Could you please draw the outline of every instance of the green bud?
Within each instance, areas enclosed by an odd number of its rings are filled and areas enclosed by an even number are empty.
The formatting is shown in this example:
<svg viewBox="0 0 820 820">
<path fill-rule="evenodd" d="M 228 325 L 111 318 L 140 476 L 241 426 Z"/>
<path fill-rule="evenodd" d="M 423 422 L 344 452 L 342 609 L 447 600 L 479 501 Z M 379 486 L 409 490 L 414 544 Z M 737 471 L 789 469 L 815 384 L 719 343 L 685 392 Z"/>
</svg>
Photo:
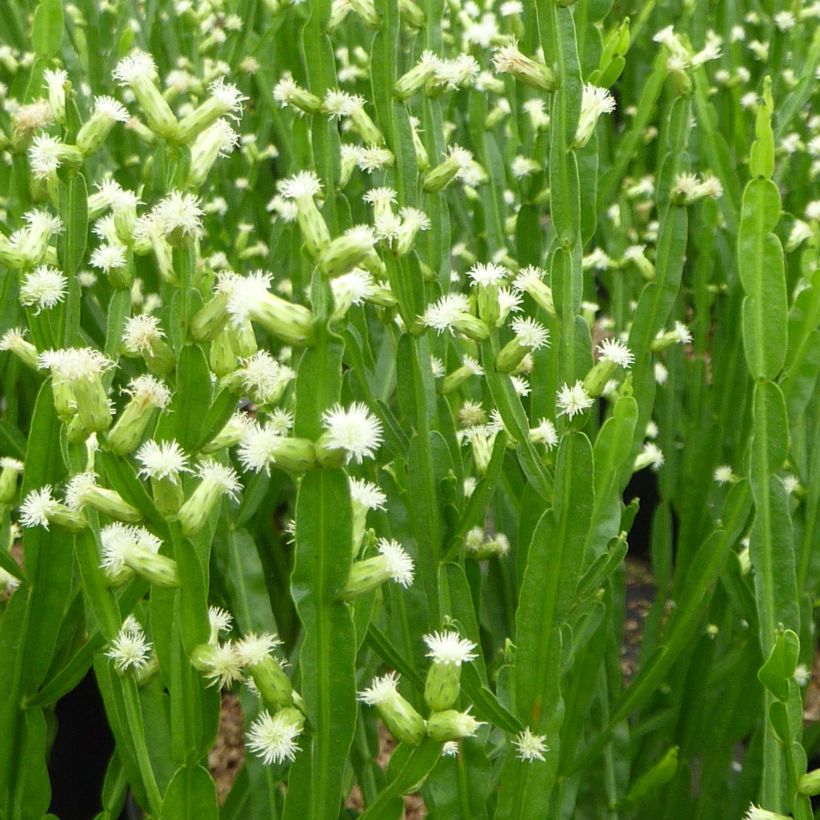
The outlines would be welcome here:
<svg viewBox="0 0 820 820">
<path fill-rule="evenodd" d="M 0 461 L 0 504 L 9 504 L 15 498 L 17 491 L 17 481 L 24 468 L 23 462 L 17 460 L 12 458 L 2 458 Z"/>
<path fill-rule="evenodd" d="M 180 582 L 177 570 L 177 563 L 172 559 L 160 554 L 154 554 L 147 550 L 129 552 L 126 561 L 127 565 L 138 575 L 158 587 L 171 589 L 180 587 Z"/>
<path fill-rule="evenodd" d="M 200 342 L 211 341 L 216 338 L 225 326 L 228 315 L 227 311 L 228 297 L 227 293 L 219 292 L 196 313 L 191 321 L 190 332 L 193 339 Z"/>
<path fill-rule="evenodd" d="M 268 656 L 264 661 L 247 667 L 262 697 L 267 705 L 277 710 L 284 707 L 291 707 L 293 703 L 293 689 L 291 681 L 285 673 L 280 664 L 275 658 Z"/>
<path fill-rule="evenodd" d="M 424 697 L 429 708 L 435 712 L 451 709 L 454 705 L 460 693 L 460 681 L 461 669 L 460 665 L 448 663 L 434 663 L 429 668 L 425 684 Z"/>
<path fill-rule="evenodd" d="M 476 721 L 468 712 L 462 712 L 452 709 L 432 713 L 427 720 L 427 735 L 436 741 L 443 742 L 452 741 L 474 736 L 483 722 Z"/>
<path fill-rule="evenodd" d="M 238 358 L 232 347 L 232 334 L 229 327 L 225 327 L 211 342 L 209 352 L 210 367 L 217 377 L 224 378 L 236 371 L 239 366 Z"/>
</svg>

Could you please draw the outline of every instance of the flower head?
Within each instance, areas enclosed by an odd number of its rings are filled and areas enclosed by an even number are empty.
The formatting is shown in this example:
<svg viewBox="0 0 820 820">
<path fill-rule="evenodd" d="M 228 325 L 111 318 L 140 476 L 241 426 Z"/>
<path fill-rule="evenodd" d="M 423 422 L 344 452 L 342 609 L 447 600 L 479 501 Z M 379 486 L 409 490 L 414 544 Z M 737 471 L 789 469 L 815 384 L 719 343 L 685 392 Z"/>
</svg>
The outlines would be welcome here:
<svg viewBox="0 0 820 820">
<path fill-rule="evenodd" d="M 112 270 L 120 269 L 126 265 L 126 249 L 123 245 L 110 243 L 101 245 L 95 249 L 90 258 L 90 262 L 91 266 L 108 273 Z"/>
<path fill-rule="evenodd" d="M 148 439 L 139 449 L 135 455 L 141 465 L 139 475 L 154 479 L 175 478 L 182 472 L 191 472 L 187 466 L 187 457 L 176 440 L 157 441 Z"/>
<path fill-rule="evenodd" d="M 512 327 L 520 344 L 525 347 L 531 350 L 537 350 L 549 345 L 549 331 L 540 323 L 534 319 L 529 317 L 519 317 L 512 320 Z"/>
<path fill-rule="evenodd" d="M 39 526 L 49 529 L 49 518 L 60 506 L 53 496 L 51 485 L 45 485 L 40 488 L 29 492 L 20 507 L 20 523 L 27 528 Z"/>
<path fill-rule="evenodd" d="M 558 415 L 566 415 L 571 419 L 575 416 L 582 413 L 592 406 L 594 401 L 584 390 L 583 383 L 579 380 L 573 385 L 564 384 L 560 389 L 557 396 L 557 402 L 559 409 Z"/>
<path fill-rule="evenodd" d="M 318 175 L 312 171 L 302 171 L 290 177 L 282 180 L 277 183 L 277 187 L 281 195 L 287 199 L 291 199 L 298 200 L 304 198 L 312 198 L 317 196 L 321 193 L 322 187 Z"/>
<path fill-rule="evenodd" d="M 396 540 L 381 538 L 377 543 L 377 548 L 380 554 L 386 559 L 390 575 L 395 582 L 406 588 L 412 584 L 414 576 L 414 564 L 412 559 Z"/>
<path fill-rule="evenodd" d="M 291 713 L 295 710 L 285 709 L 272 716 L 268 711 L 263 711 L 252 724 L 247 734 L 247 744 L 249 749 L 267 764 L 273 763 L 278 764 L 295 759 L 296 754 L 300 749 L 297 740 L 301 732 L 301 727 Z"/>
<path fill-rule="evenodd" d="M 20 288 L 20 301 L 25 306 L 36 308 L 35 313 L 39 314 L 42 310 L 51 308 L 63 301 L 67 287 L 67 280 L 64 274 L 56 268 L 42 264 L 32 272 L 25 276 Z"/>
<path fill-rule="evenodd" d="M 606 339 L 597 346 L 597 350 L 599 357 L 627 369 L 634 363 L 634 355 L 626 345 L 618 340 L 610 339 Z"/>
<path fill-rule="evenodd" d="M 127 122 L 130 116 L 126 108 L 118 101 L 112 97 L 108 96 L 97 96 L 94 100 L 94 109 L 96 114 L 113 122 Z"/>
<path fill-rule="evenodd" d="M 140 80 L 155 80 L 157 76 L 157 66 L 150 54 L 140 51 L 135 52 L 119 61 L 113 73 L 113 78 L 122 85 L 130 85 Z"/>
<path fill-rule="evenodd" d="M 267 633 L 260 634 L 250 633 L 236 643 L 236 653 L 242 666 L 256 666 L 272 656 L 274 650 L 283 643 L 274 635 Z"/>
<path fill-rule="evenodd" d="M 444 632 L 435 632 L 425 635 L 423 639 L 428 648 L 427 657 L 431 658 L 434 663 L 460 666 L 464 663 L 474 660 L 477 656 L 473 651 L 476 647 L 475 643 L 459 636 L 458 632 L 450 631 Z"/>
<path fill-rule="evenodd" d="M 370 687 L 358 693 L 358 699 L 368 705 L 377 706 L 389 701 L 396 695 L 398 686 L 399 676 L 394 670 L 384 675 L 374 678 Z"/>
<path fill-rule="evenodd" d="M 200 206 L 200 201 L 195 195 L 174 190 L 155 205 L 151 213 L 160 231 L 166 235 L 178 233 L 184 236 L 197 237 L 202 233 L 201 220 L 203 212 Z"/>
<path fill-rule="evenodd" d="M 352 500 L 356 503 L 369 510 L 373 510 L 378 509 L 383 511 L 386 507 L 387 497 L 377 485 L 371 482 L 361 479 L 351 477 L 349 480 Z"/>
<path fill-rule="evenodd" d="M 474 284 L 481 286 L 497 285 L 504 281 L 508 274 L 507 269 L 503 266 L 492 263 L 483 264 L 477 263 L 468 271 L 468 275 Z"/>
<path fill-rule="evenodd" d="M 521 760 L 527 762 L 532 762 L 536 760 L 543 762 L 545 760 L 544 753 L 550 750 L 547 745 L 545 736 L 533 734 L 528 726 L 517 734 L 512 742 L 517 750 L 517 757 Z"/>
<path fill-rule="evenodd" d="M 325 428 L 328 448 L 341 449 L 347 453 L 347 460 L 361 463 L 364 458 L 372 458 L 383 441 L 382 423 L 373 415 L 365 403 L 355 402 L 346 409 L 338 404 L 325 412 L 322 417 L 322 422 Z"/>
<path fill-rule="evenodd" d="M 463 313 L 469 313 L 469 300 L 463 293 L 453 292 L 444 295 L 431 305 L 429 305 L 422 316 L 422 322 L 427 326 L 434 329 L 439 333 L 446 331 L 455 334 L 454 323 Z"/>
<path fill-rule="evenodd" d="M 163 382 L 148 374 L 138 376 L 131 380 L 128 386 L 122 389 L 123 393 L 130 396 L 133 401 L 139 404 L 164 410 L 170 404 L 171 392 Z"/>
<path fill-rule="evenodd" d="M 109 646 L 105 654 L 113 661 L 116 670 L 121 676 L 131 671 L 138 672 L 147 666 L 151 655 L 152 645 L 148 641 L 142 628 L 133 616 L 129 616 L 123 624 L 116 636 Z"/>
<path fill-rule="evenodd" d="M 147 314 L 137 314 L 126 321 L 122 336 L 122 343 L 125 351 L 134 355 L 150 352 L 156 343 L 165 336 L 157 317 Z"/>
</svg>

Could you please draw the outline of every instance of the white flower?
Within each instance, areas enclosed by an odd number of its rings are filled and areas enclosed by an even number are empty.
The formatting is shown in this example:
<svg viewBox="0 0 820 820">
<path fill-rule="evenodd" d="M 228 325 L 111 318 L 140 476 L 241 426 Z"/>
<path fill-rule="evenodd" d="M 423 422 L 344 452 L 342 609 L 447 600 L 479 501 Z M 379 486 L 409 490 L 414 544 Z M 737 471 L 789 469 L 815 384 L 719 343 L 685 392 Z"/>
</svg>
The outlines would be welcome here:
<svg viewBox="0 0 820 820">
<path fill-rule="evenodd" d="M 567 415 L 571 420 L 574 416 L 582 413 L 594 404 L 594 400 L 586 392 L 580 379 L 571 388 L 568 384 L 564 384 L 560 389 L 557 396 L 557 402 L 559 409 L 558 415 Z"/>
<path fill-rule="evenodd" d="M 49 518 L 60 506 L 53 496 L 51 485 L 46 485 L 39 489 L 30 491 L 25 498 L 19 509 L 20 515 L 20 522 L 23 527 L 29 528 L 39 526 L 49 530 Z"/>
<path fill-rule="evenodd" d="M 281 711 L 272 717 L 268 711 L 263 711 L 252 724 L 247 734 L 247 744 L 249 749 L 267 764 L 274 763 L 278 764 L 295 759 L 296 753 L 301 749 L 296 742 L 302 730 L 294 721 L 287 711 Z"/>
<path fill-rule="evenodd" d="M 510 378 L 512 385 L 517 395 L 524 397 L 528 396 L 530 392 L 530 385 L 526 377 L 513 375 Z"/>
<path fill-rule="evenodd" d="M 119 61 L 113 73 L 113 78 L 122 85 L 130 85 L 137 81 L 145 79 L 155 80 L 157 76 L 157 67 L 151 55 L 140 51 L 134 51 L 131 55 Z"/>
<path fill-rule="evenodd" d="M 386 559 L 389 573 L 395 582 L 406 588 L 412 584 L 414 576 L 414 564 L 412 559 L 396 540 L 382 538 L 377 541 L 377 548 L 380 554 Z"/>
<path fill-rule="evenodd" d="M 446 294 L 434 303 L 428 306 L 421 318 L 424 324 L 440 333 L 446 330 L 453 335 L 455 331 L 453 325 L 460 315 L 469 312 L 469 301 L 466 295 L 458 292 Z"/>
<path fill-rule="evenodd" d="M 146 667 L 150 658 L 152 646 L 147 640 L 142 628 L 133 617 L 129 616 L 123 624 L 105 654 L 114 662 L 115 669 L 119 674 L 123 675 L 130 671 L 140 671 Z"/>
<path fill-rule="evenodd" d="M 529 317 L 519 317 L 512 320 L 512 328 L 519 342 L 522 346 L 533 350 L 537 350 L 549 344 L 549 331 L 539 322 Z"/>
<path fill-rule="evenodd" d="M 529 439 L 534 443 L 540 443 L 545 445 L 548 450 L 554 449 L 558 442 L 558 436 L 554 423 L 548 419 L 542 418 L 539 422 L 537 427 L 530 430 Z"/>
<path fill-rule="evenodd" d="M 713 474 L 713 478 L 717 483 L 722 485 L 728 483 L 730 483 L 736 478 L 730 465 L 721 465 L 716 467 Z"/>
<path fill-rule="evenodd" d="M 199 200 L 195 195 L 175 190 L 157 203 L 152 210 L 151 214 L 160 231 L 166 235 L 177 232 L 184 236 L 197 237 L 202 234 L 201 219 L 203 214 Z"/>
<path fill-rule="evenodd" d="M 665 384 L 668 378 L 668 370 L 662 363 L 658 362 L 654 366 L 654 377 L 656 384 L 661 385 Z"/>
<path fill-rule="evenodd" d="M 346 409 L 338 404 L 323 413 L 322 422 L 325 428 L 328 446 L 333 449 L 342 449 L 346 451 L 348 461 L 362 462 L 363 458 L 372 458 L 383 440 L 382 423 L 372 414 L 364 403 L 355 402 Z"/>
<path fill-rule="evenodd" d="M 807 665 L 803 663 L 797 665 L 794 671 L 793 676 L 794 679 L 800 687 L 806 686 L 811 679 L 811 671 Z"/>
<path fill-rule="evenodd" d="M 795 27 L 797 21 L 794 15 L 790 11 L 784 10 L 774 15 L 773 20 L 776 26 L 780 31 L 785 32 L 790 30 Z"/>
<path fill-rule="evenodd" d="M 672 332 L 676 341 L 680 344 L 691 344 L 693 340 L 691 333 L 685 325 L 679 321 L 675 321 Z"/>
<path fill-rule="evenodd" d="M 394 161 L 394 156 L 389 149 L 376 145 L 372 145 L 361 149 L 355 153 L 357 167 L 368 174 L 386 167 L 391 167 Z"/>
<path fill-rule="evenodd" d="M 214 606 L 209 606 L 209 621 L 212 631 L 218 635 L 219 633 L 228 632 L 231 628 L 233 620 L 232 615 L 226 610 L 222 608 Z"/>
<path fill-rule="evenodd" d="M 113 362 L 106 357 L 99 351 L 92 348 L 66 348 L 46 350 L 38 358 L 38 368 L 43 369 L 50 369 L 55 380 L 71 382 L 100 376 L 107 369 L 113 366 Z"/>
<path fill-rule="evenodd" d="M 365 704 L 372 706 L 378 706 L 392 700 L 397 693 L 399 676 L 394 670 L 384 675 L 374 678 L 370 687 L 358 693 L 358 699 Z"/>
<path fill-rule="evenodd" d="M 249 98 L 243 95 L 235 85 L 225 82 L 223 78 L 218 78 L 209 85 L 208 90 L 224 114 L 236 117 L 242 112 L 242 103 Z"/>
<path fill-rule="evenodd" d="M 434 663 L 453 665 L 459 667 L 464 663 L 474 660 L 477 656 L 473 651 L 476 647 L 475 643 L 459 636 L 458 632 L 449 631 L 445 632 L 436 632 L 422 636 L 424 641 L 428 648 L 427 657 L 431 658 Z"/>
<path fill-rule="evenodd" d="M 533 734 L 530 729 L 527 727 L 517 734 L 512 742 L 517 750 L 517 757 L 524 762 L 545 761 L 544 753 L 550 750 L 547 745 L 545 736 Z"/>
<path fill-rule="evenodd" d="M 136 458 L 142 466 L 139 471 L 139 475 L 154 479 L 175 478 L 182 472 L 190 472 L 187 466 L 187 457 L 176 440 L 167 440 L 163 441 L 147 440 L 139 449 L 136 454 Z"/>
<path fill-rule="evenodd" d="M 484 286 L 498 285 L 507 277 L 508 273 L 507 269 L 503 266 L 492 263 L 485 264 L 477 263 L 468 271 L 468 275 L 475 285 Z"/>
<path fill-rule="evenodd" d="M 137 526 L 131 526 L 116 522 L 101 529 L 100 534 L 100 541 L 102 549 L 101 562 L 101 568 L 111 575 L 115 575 L 120 572 L 126 567 L 129 560 L 142 554 L 157 554 L 162 544 L 161 540 L 144 528 Z M 75 478 L 81 478 L 89 474 L 81 474 Z"/>
<path fill-rule="evenodd" d="M 377 509 L 382 510 L 386 509 L 387 497 L 377 485 L 371 482 L 361 479 L 352 477 L 349 479 L 350 487 L 351 497 L 354 502 L 369 510 L 373 510 Z"/>
<path fill-rule="evenodd" d="M 279 363 L 267 351 L 261 350 L 251 356 L 241 360 L 243 386 L 259 403 L 264 404 L 277 400 L 285 388 L 295 376 L 294 370 Z"/>
<path fill-rule="evenodd" d="M 123 245 L 117 244 L 104 244 L 95 249 L 90 258 L 90 265 L 107 273 L 114 269 L 120 269 L 126 265 L 126 249 Z"/>
<path fill-rule="evenodd" d="M 275 455 L 282 438 L 282 431 L 269 423 L 264 425 L 253 423 L 248 425 L 243 433 L 238 454 L 238 458 L 244 469 L 259 472 L 264 469 L 268 473 L 271 464 L 275 463 Z"/>
<path fill-rule="evenodd" d="M 127 387 L 122 389 L 123 393 L 130 396 L 132 400 L 147 407 L 155 407 L 163 410 L 169 405 L 171 398 L 171 392 L 164 383 L 152 376 L 147 374 L 133 378 Z"/>
<path fill-rule="evenodd" d="M 274 635 L 267 633 L 260 634 L 250 633 L 236 643 L 236 653 L 241 666 L 256 666 L 272 656 L 273 652 L 282 642 Z"/>
<path fill-rule="evenodd" d="M 443 744 L 441 751 L 442 756 L 447 757 L 457 757 L 459 752 L 460 747 L 458 741 L 448 741 Z"/>
<path fill-rule="evenodd" d="M 611 362 L 625 369 L 630 368 L 634 362 L 635 356 L 624 343 L 614 339 L 606 339 L 597 346 L 597 352 L 600 358 Z"/>
<path fill-rule="evenodd" d="M 364 107 L 365 102 L 364 98 L 358 95 L 353 95 L 337 89 L 328 89 L 325 95 L 324 101 L 324 105 L 326 112 L 330 118 L 344 118 L 349 117 Z"/>
<path fill-rule="evenodd" d="M 480 66 L 474 57 L 468 54 L 461 54 L 453 59 L 438 59 L 435 64 L 432 84 L 445 87 L 449 90 L 456 90 L 461 87 L 469 86 L 473 84 L 480 71 Z"/>
<path fill-rule="evenodd" d="M 641 452 L 636 460 L 636 464 L 642 468 L 649 465 L 653 471 L 658 471 L 665 461 L 664 455 L 660 448 L 653 442 L 646 442 Z"/>
<path fill-rule="evenodd" d="M 204 671 L 204 676 L 209 686 L 218 686 L 219 688 L 230 687 L 234 682 L 242 679 L 242 667 L 235 643 L 229 640 L 223 643 L 214 645 L 207 658 L 207 667 Z"/>
<path fill-rule="evenodd" d="M 36 308 L 35 314 L 39 314 L 42 310 L 51 308 L 63 301 L 67 287 L 67 280 L 64 274 L 54 267 L 42 265 L 24 277 L 20 287 L 20 301 L 24 306 Z"/>
<path fill-rule="evenodd" d="M 48 135 L 41 134 L 34 137 L 33 141 L 28 151 L 32 171 L 37 178 L 44 179 L 56 172 L 61 165 L 63 144 L 55 138 Z"/>
<path fill-rule="evenodd" d="M 363 201 L 371 205 L 382 204 L 387 205 L 396 203 L 397 195 L 395 189 L 388 187 L 375 187 L 368 190 L 362 197 Z"/>
<path fill-rule="evenodd" d="M 151 351 L 154 345 L 164 337 L 164 333 L 161 328 L 157 317 L 145 314 L 139 314 L 130 318 L 126 321 L 121 340 L 125 351 L 133 355 L 137 355 Z"/>
<path fill-rule="evenodd" d="M 95 113 L 114 122 L 127 122 L 130 116 L 126 108 L 118 101 L 112 97 L 108 96 L 97 96 L 94 100 L 94 107 Z"/>
<path fill-rule="evenodd" d="M 208 483 L 218 488 L 219 492 L 226 495 L 235 502 L 242 487 L 237 474 L 231 467 L 224 465 L 212 460 L 207 460 L 200 464 L 198 472 L 203 484 Z"/>
<path fill-rule="evenodd" d="M 321 192 L 321 183 L 317 174 L 312 171 L 302 171 L 292 176 L 278 182 L 277 187 L 281 195 L 287 199 L 299 200 L 305 198 L 312 198 L 318 196 Z"/>
</svg>

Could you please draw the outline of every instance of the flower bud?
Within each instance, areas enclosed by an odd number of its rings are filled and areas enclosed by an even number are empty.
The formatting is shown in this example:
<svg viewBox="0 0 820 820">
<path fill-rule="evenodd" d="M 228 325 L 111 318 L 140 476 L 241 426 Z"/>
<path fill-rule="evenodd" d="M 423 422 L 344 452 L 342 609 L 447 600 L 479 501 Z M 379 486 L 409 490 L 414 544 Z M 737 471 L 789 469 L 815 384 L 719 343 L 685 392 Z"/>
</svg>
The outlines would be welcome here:
<svg viewBox="0 0 820 820">
<path fill-rule="evenodd" d="M 11 352 L 21 360 L 25 365 L 34 370 L 38 370 L 38 352 L 35 346 L 24 338 L 25 330 L 14 328 L 7 331 L 0 340 L 0 350 Z"/>
<path fill-rule="evenodd" d="M 360 225 L 347 230 L 344 235 L 329 242 L 320 252 L 318 258 L 318 265 L 325 274 L 331 277 L 337 276 L 348 272 L 362 261 L 373 248 L 375 241 L 373 230 L 368 226 Z"/>
<path fill-rule="evenodd" d="M 199 473 L 202 480 L 180 510 L 178 516 L 184 534 L 189 537 L 195 535 L 203 529 L 208 518 L 220 501 L 224 494 L 235 500 L 240 487 L 236 472 L 232 469 L 216 462 L 205 462 L 200 468 Z"/>
<path fill-rule="evenodd" d="M 393 94 L 400 99 L 407 99 L 418 91 L 434 76 L 439 59 L 432 51 L 424 51 L 418 64 L 408 71 L 394 84 Z"/>
<path fill-rule="evenodd" d="M 390 732 L 398 740 L 418 747 L 425 735 L 425 721 L 412 705 L 399 694 L 397 688 L 398 676 L 394 671 L 374 679 L 370 687 L 358 694 L 359 699 L 368 705 L 375 706 Z"/>
<path fill-rule="evenodd" d="M 468 737 L 473 737 L 483 722 L 475 720 L 468 712 L 462 712 L 452 709 L 434 712 L 427 718 L 427 734 L 434 740 L 441 742 L 453 741 Z"/>
<path fill-rule="evenodd" d="M 472 651 L 476 645 L 472 642 L 462 638 L 455 632 L 437 632 L 423 636 L 429 650 L 427 654 L 433 661 L 427 675 L 424 693 L 425 701 L 432 712 L 442 712 L 453 707 L 460 693 L 461 663 L 473 661 L 476 656 Z"/>
<path fill-rule="evenodd" d="M 278 660 L 272 654 L 274 648 L 282 643 L 270 635 L 259 635 L 251 634 L 238 642 L 236 649 L 240 661 L 250 674 L 260 694 L 269 708 L 276 710 L 293 705 L 293 686 Z"/>
<path fill-rule="evenodd" d="M 512 43 L 497 50 L 492 58 L 496 71 L 510 74 L 523 83 L 549 93 L 557 88 L 557 79 L 553 71 L 545 65 L 536 61 L 520 52 L 514 40 Z"/>
<path fill-rule="evenodd" d="M 239 367 L 239 360 L 233 349 L 232 342 L 232 334 L 229 328 L 225 327 L 211 342 L 209 352 L 209 358 L 210 366 L 215 375 L 220 378 L 228 377 L 232 373 Z"/>
<path fill-rule="evenodd" d="M 358 596 L 375 590 L 388 580 L 392 580 L 404 587 L 410 586 L 413 580 L 414 566 L 411 558 L 396 541 L 380 539 L 377 545 L 380 554 L 375 557 L 353 562 L 346 585 L 339 595 L 342 600 L 351 600 Z"/>
<path fill-rule="evenodd" d="M 17 490 L 17 481 L 24 468 L 23 462 L 9 457 L 5 457 L 0 460 L 0 504 L 9 504 L 15 497 Z"/>
<path fill-rule="evenodd" d="M 178 140 L 179 125 L 168 103 L 163 96 L 156 83 L 157 71 L 153 58 L 144 52 L 136 51 L 119 62 L 113 74 L 114 78 L 122 85 L 130 87 L 134 94 L 152 131 L 162 138 L 172 141 Z"/>
</svg>

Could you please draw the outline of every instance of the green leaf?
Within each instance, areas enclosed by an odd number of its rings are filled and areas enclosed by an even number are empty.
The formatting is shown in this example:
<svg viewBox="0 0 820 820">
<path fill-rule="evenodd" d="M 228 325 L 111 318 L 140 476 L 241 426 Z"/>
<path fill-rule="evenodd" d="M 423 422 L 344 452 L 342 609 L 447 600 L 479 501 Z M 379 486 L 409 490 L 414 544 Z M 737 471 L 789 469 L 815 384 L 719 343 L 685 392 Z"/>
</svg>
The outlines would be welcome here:
<svg viewBox="0 0 820 820">
<path fill-rule="evenodd" d="M 34 15 L 32 26 L 32 45 L 37 55 L 44 57 L 54 57 L 60 49 L 63 37 L 64 24 L 63 5 L 62 0 L 40 0 Z"/>
<path fill-rule="evenodd" d="M 302 753 L 310 755 L 310 779 L 290 786 L 286 799 L 284 818 L 336 819 L 339 812 L 347 757 L 353 738 L 357 714 L 355 670 L 356 640 L 350 608 L 336 598 L 349 577 L 352 554 L 352 517 L 348 477 L 343 470 L 316 470 L 306 474 L 300 484 L 296 505 L 296 555 L 291 584 L 292 596 L 304 628 L 304 639 L 300 655 L 302 689 L 307 715 L 314 732 L 309 745 Z"/>
<path fill-rule="evenodd" d="M 779 700 L 784 701 L 788 700 L 789 690 L 788 681 L 792 679 L 799 658 L 800 648 L 799 638 L 793 630 L 787 629 L 778 634 L 774 645 L 767 659 L 758 671 L 757 677 L 764 686 Z"/>
<path fill-rule="evenodd" d="M 215 785 L 207 770 L 200 766 L 184 767 L 177 770 L 164 795 L 160 820 L 217 820 L 219 813 L 217 802 Z"/>
<path fill-rule="evenodd" d="M 788 308 L 783 253 L 779 239 L 772 232 L 780 217 L 781 208 L 779 190 L 771 180 L 755 179 L 748 183 L 744 192 L 738 239 L 738 272 L 747 297 L 743 305 L 743 339 L 748 367 L 754 379 L 774 379 L 785 365 L 788 340 Z"/>
</svg>

